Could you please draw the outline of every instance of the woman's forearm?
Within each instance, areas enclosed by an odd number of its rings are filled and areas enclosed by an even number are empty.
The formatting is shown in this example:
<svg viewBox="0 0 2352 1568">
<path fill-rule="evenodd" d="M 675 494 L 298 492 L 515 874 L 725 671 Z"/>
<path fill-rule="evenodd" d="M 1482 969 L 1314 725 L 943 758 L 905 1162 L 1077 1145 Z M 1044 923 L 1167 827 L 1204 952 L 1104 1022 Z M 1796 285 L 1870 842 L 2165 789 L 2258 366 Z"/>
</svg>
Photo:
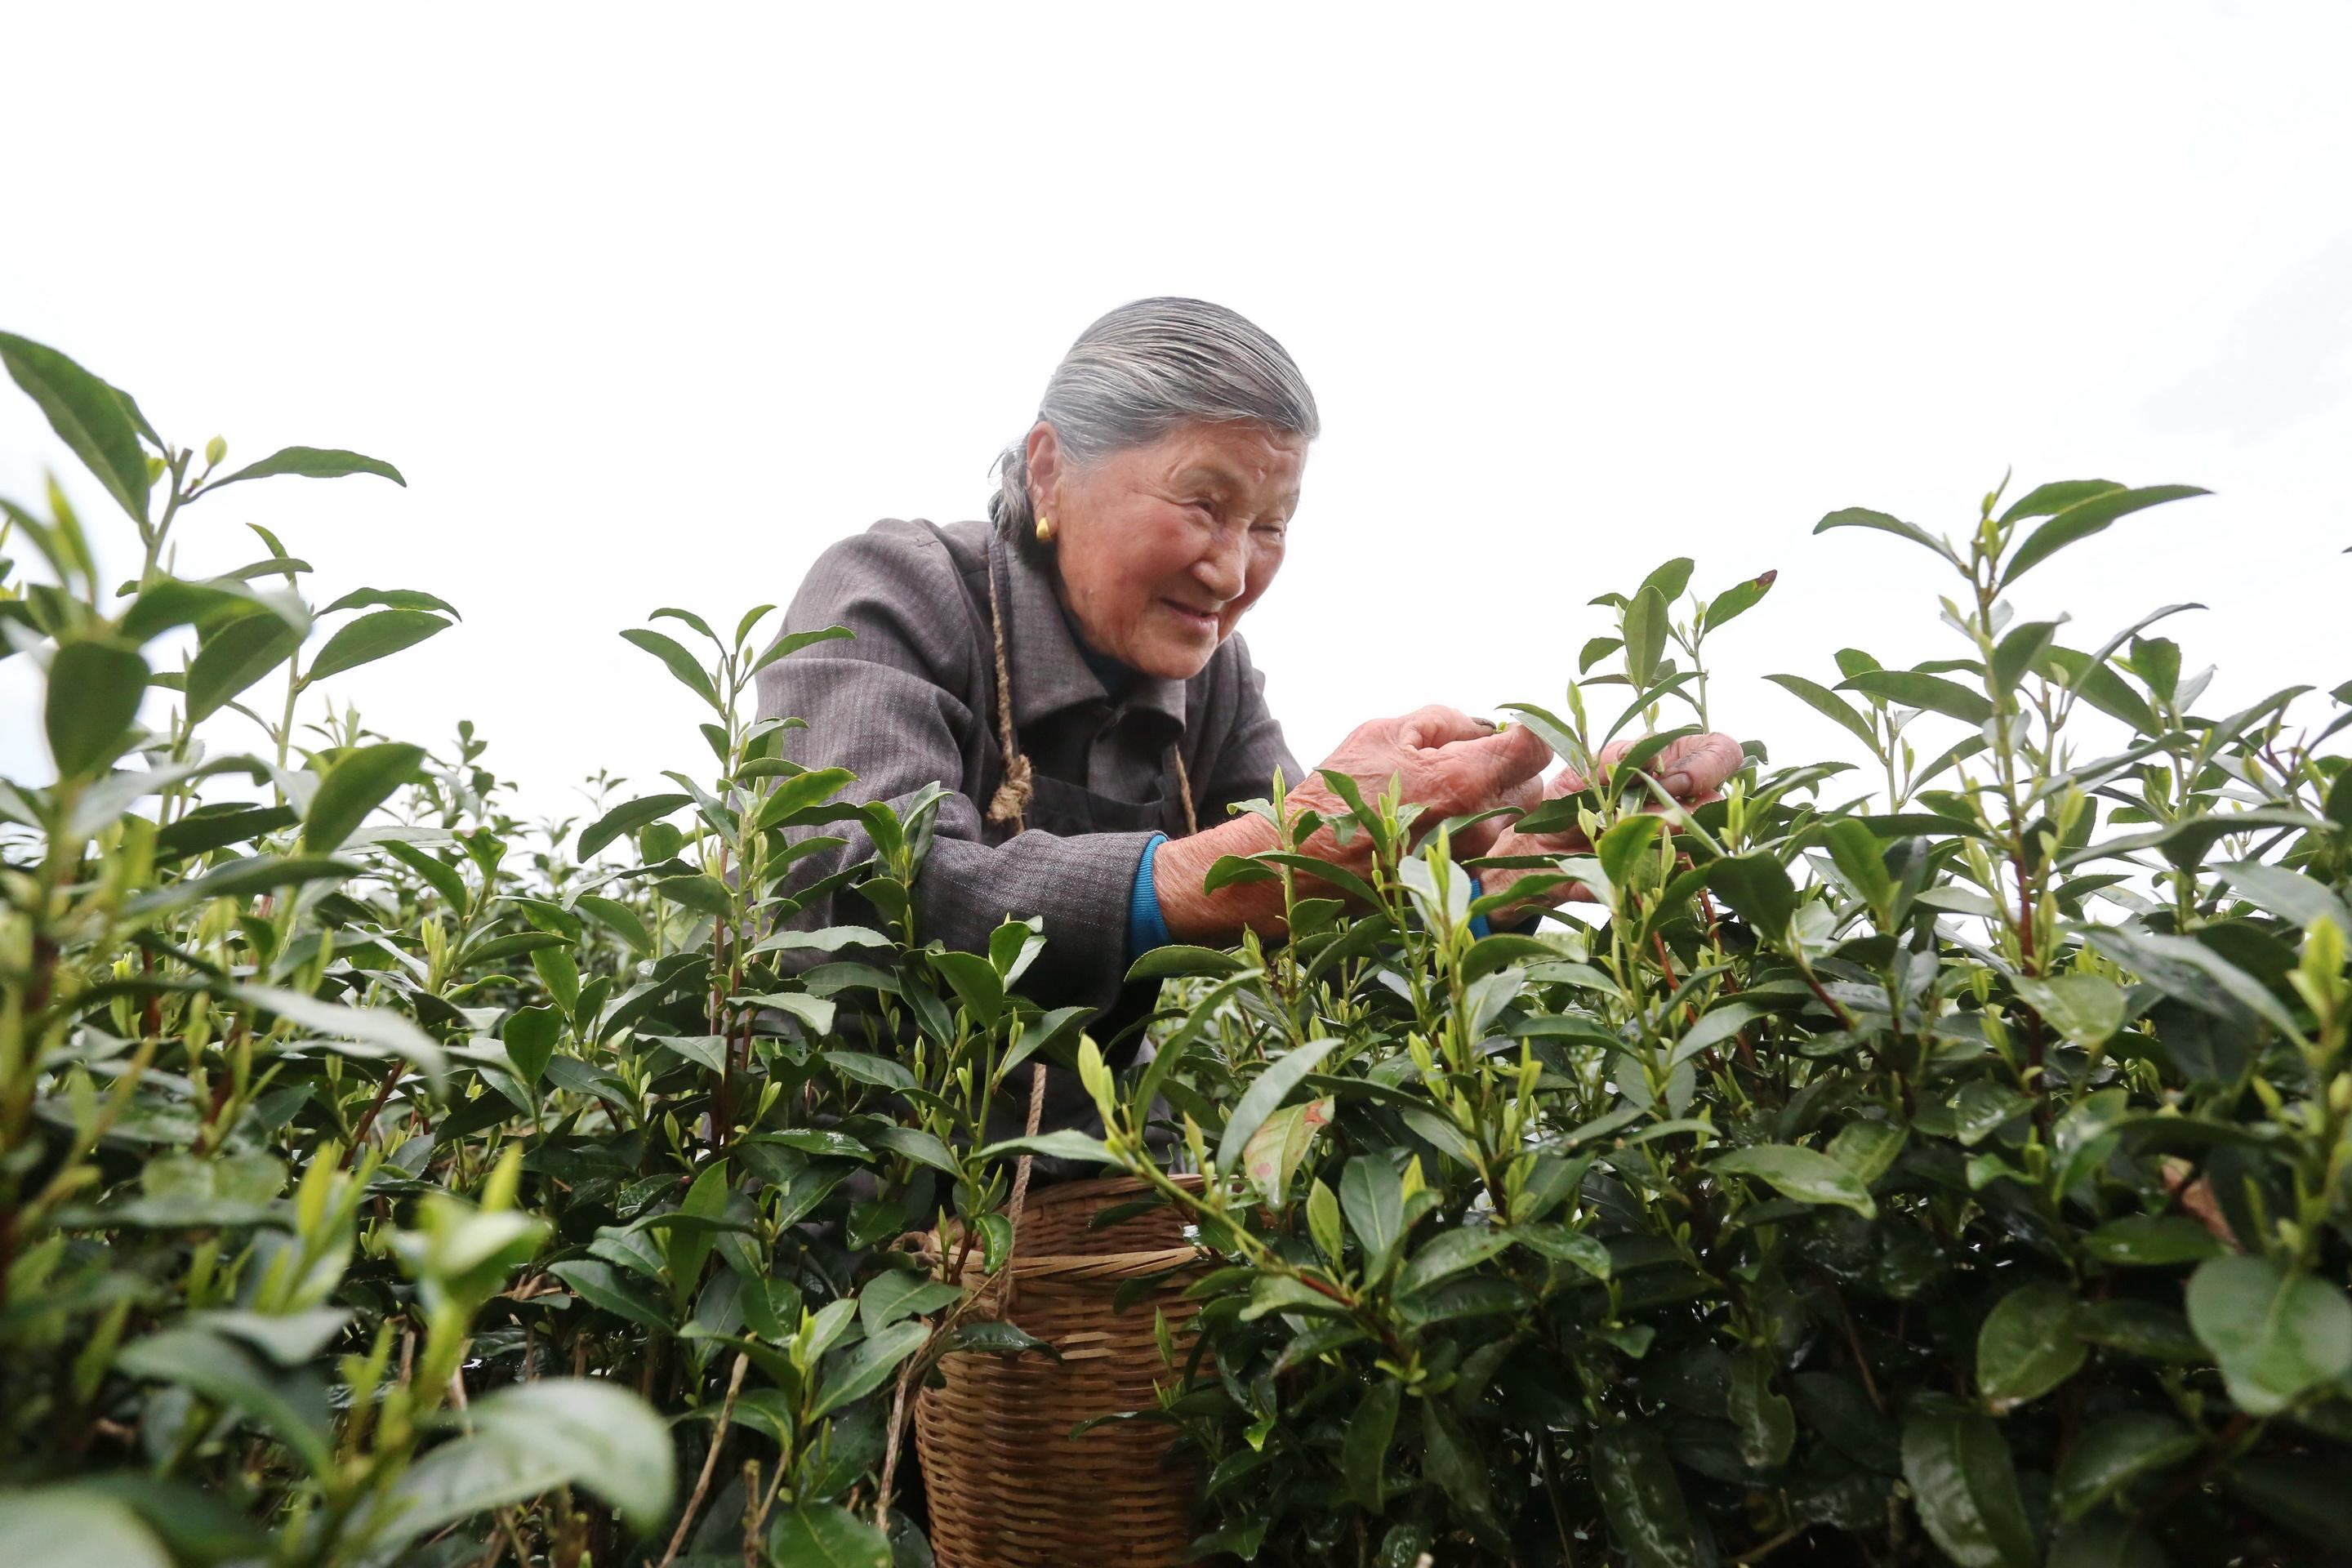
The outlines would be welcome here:
<svg viewBox="0 0 2352 1568">
<path fill-rule="evenodd" d="M 1228 885 L 1213 893 L 1202 890 L 1207 871 L 1223 856 L 1245 856 L 1277 847 L 1274 826 L 1260 816 L 1245 815 L 1221 826 L 1160 845 L 1152 861 L 1152 877 L 1162 919 L 1171 938 L 1178 942 L 1223 946 L 1236 942 L 1245 926 L 1269 937 L 1284 933 L 1284 909 L 1278 882 L 1256 881 Z"/>
</svg>

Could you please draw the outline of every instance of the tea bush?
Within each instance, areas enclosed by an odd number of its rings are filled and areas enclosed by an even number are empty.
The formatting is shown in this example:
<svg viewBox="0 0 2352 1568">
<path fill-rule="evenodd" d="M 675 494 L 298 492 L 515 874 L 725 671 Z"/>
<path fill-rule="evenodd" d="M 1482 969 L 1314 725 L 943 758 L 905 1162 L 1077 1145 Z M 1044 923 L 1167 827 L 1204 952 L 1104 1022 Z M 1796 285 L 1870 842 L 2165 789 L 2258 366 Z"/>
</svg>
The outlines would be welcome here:
<svg viewBox="0 0 2352 1568">
<path fill-rule="evenodd" d="M 2153 618 L 2086 652 L 2014 605 L 2018 581 L 2055 552 L 2187 489 L 2072 482 L 1987 501 L 1959 543 L 1869 510 L 1822 521 L 1902 536 L 1949 574 L 1957 658 L 1895 671 L 1849 649 L 1834 683 L 1770 678 L 1850 731 L 1874 765 L 1750 763 L 1713 804 L 1680 809 L 1643 769 L 1679 729 L 1603 752 L 1685 703 L 1705 722 L 1707 637 L 1766 597 L 1770 574 L 1679 611 L 1692 563 L 1671 562 L 1609 611 L 1560 709 L 1512 710 L 1595 785 L 1520 816 L 1545 853 L 1473 854 L 1492 823 L 1439 821 L 1326 773 L 1375 862 L 1366 877 L 1294 855 L 1323 824 L 1271 783 L 1279 847 L 1213 874 L 1280 883 L 1291 939 L 1148 953 L 1132 978 L 1165 985 L 1152 1054 L 1114 1074 L 1076 1007 L 1039 1008 L 1016 988 L 1050 931 L 1013 921 L 978 954 L 926 941 L 913 900 L 938 797 L 856 805 L 848 773 L 795 765 L 742 700 L 755 670 L 810 642 L 666 608 L 625 637 L 666 665 L 703 715 L 709 763 L 570 822 L 516 821 L 469 726 L 438 751 L 386 738 L 318 700 L 320 682 L 452 628 L 458 611 L 426 590 L 360 588 L 315 604 L 306 564 L 265 531 L 253 566 L 196 581 L 172 571 L 185 508 L 247 479 L 400 475 L 356 452 L 293 447 L 246 468 L 162 440 L 132 399 L 47 347 L 0 334 L 0 360 L 136 530 L 139 572 L 114 583 L 63 492 L 5 509 L 0 654 L 38 666 L 54 784 L 0 783 L 0 1560 L 14 1563 L 919 1563 L 929 1559 L 898 1444 L 908 1394 L 945 1354 L 1050 1353 L 887 1244 L 943 1219 L 984 1269 L 1004 1261 L 1011 1160 L 1027 1149 L 1123 1167 L 1197 1223 L 1201 1333 L 1166 1334 L 1163 1405 L 1099 1419 L 1167 1423 L 1203 1463 L 1203 1551 L 1271 1562 L 1688 1564 L 1759 1559 L 1990 1565 L 2328 1561 L 2351 1534 L 2352 1300 L 2347 1298 L 2346 861 L 2352 788 L 2326 744 L 2352 716 L 2298 687 L 2217 719 Z M 1042 1059 L 1076 1065 L 1108 1129 L 984 1146 L 976 1131 Z M 1469 919 L 1566 889 L 1582 900 L 1538 931 L 1475 936 Z M 839 824 L 874 853 L 814 887 L 791 872 Z M 880 924 L 808 931 L 796 911 L 849 886 Z M 1210 1180 L 1198 1194 L 1167 1179 L 1156 1120 Z"/>
<path fill-rule="evenodd" d="M 1876 766 L 1859 794 L 1844 763 L 1771 769 L 1759 750 L 1718 801 L 1685 812 L 1642 769 L 1671 730 L 1603 767 L 1602 746 L 1666 704 L 1704 705 L 1703 641 L 1769 586 L 1762 578 L 1675 616 L 1692 563 L 1672 562 L 1614 606 L 1621 631 L 1590 644 L 1564 710 L 1514 709 L 1596 787 L 1543 805 L 1518 826 L 1578 835 L 1582 853 L 1466 863 L 1576 884 L 1591 919 L 1539 934 L 1473 934 L 1468 922 L 1525 892 L 1472 894 L 1440 823 L 1416 849 L 1414 811 L 1326 775 L 1375 848 L 1376 878 L 1319 877 L 1312 897 L 1282 851 L 1220 863 L 1215 880 L 1280 879 L 1294 940 L 1230 953 L 1171 948 L 1138 966 L 1200 987 L 1193 1020 L 1132 1091 L 1095 1069 L 1113 1158 L 1191 1209 L 1223 1267 L 1201 1281 L 1202 1341 L 1164 1409 L 1205 1451 L 1217 1543 L 1252 1562 L 1617 1563 L 1664 1568 L 1756 1559 L 2002 1567 L 2342 1562 L 2352 1535 L 2352 1301 L 2347 1295 L 2352 997 L 2344 971 L 2352 775 L 2320 746 L 2352 721 L 2346 685 L 2315 731 L 2290 723 L 2302 686 L 2213 717 L 2158 612 L 2085 652 L 2023 606 L 2029 572 L 2133 512 L 2200 491 L 2082 481 L 1991 497 L 1957 543 L 1875 510 L 1835 511 L 1816 530 L 1875 529 L 1942 574 L 1956 656 L 1900 671 L 1847 649 L 1836 684 L 1770 677 L 1854 736 Z M 1220 1182 L 1181 1192 L 1139 1156 L 1155 1096 Z"/>
<path fill-rule="evenodd" d="M 926 1280 L 884 1242 L 954 1212 L 985 1266 L 1003 1261 L 1007 1163 L 971 1138 L 1004 1078 L 1080 1022 L 1005 994 L 1044 942 L 1031 924 L 1007 924 L 982 956 L 916 946 L 909 901 L 938 794 L 900 811 L 838 802 L 849 773 L 793 765 L 743 700 L 757 669 L 833 631 L 756 641 L 765 605 L 720 636 L 691 611 L 658 610 L 703 652 L 653 626 L 624 633 L 690 689 L 712 756 L 704 776 L 535 830 L 509 816 L 470 726 L 443 752 L 373 734 L 349 710 L 296 723 L 319 683 L 450 629 L 458 611 L 424 589 L 360 587 L 320 606 L 303 589 L 311 569 L 264 529 L 253 566 L 198 581 L 169 570 L 192 509 L 226 486 L 268 477 L 402 476 L 352 451 L 292 447 L 243 468 L 160 439 L 134 400 L 46 346 L 0 334 L 0 361 L 135 526 L 142 562 L 118 587 L 54 481 L 42 516 L 5 501 L 5 537 L 47 574 L 4 568 L 7 654 L 46 667 L 39 718 L 58 774 L 46 787 L 0 781 L 0 1560 L 12 1564 L 613 1563 L 882 1564 L 926 1558 L 919 1532 L 889 1507 L 886 1439 L 910 1380 L 950 1349 L 1013 1355 L 1034 1347 L 1011 1324 L 962 1321 L 962 1291 Z M 811 839 L 788 828 L 855 820 L 877 847 L 869 860 L 792 898 L 780 889 Z M 789 929 L 793 910 L 845 882 L 895 919 L 893 931 Z M 154 688 L 173 705 L 160 731 L 138 721 Z"/>
</svg>

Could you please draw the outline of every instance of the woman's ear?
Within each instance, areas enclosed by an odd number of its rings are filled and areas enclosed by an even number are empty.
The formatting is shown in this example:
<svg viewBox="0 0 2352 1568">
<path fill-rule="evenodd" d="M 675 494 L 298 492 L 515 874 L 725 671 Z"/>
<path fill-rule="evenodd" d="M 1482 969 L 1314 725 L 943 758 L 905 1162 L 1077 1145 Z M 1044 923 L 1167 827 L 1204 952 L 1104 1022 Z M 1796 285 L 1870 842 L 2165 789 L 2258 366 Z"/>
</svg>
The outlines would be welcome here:
<svg viewBox="0 0 2352 1568">
<path fill-rule="evenodd" d="M 1053 516 L 1059 509 L 1059 490 L 1064 470 L 1064 461 L 1055 431 L 1042 419 L 1032 427 L 1025 443 L 1025 475 L 1034 516 Z"/>
</svg>

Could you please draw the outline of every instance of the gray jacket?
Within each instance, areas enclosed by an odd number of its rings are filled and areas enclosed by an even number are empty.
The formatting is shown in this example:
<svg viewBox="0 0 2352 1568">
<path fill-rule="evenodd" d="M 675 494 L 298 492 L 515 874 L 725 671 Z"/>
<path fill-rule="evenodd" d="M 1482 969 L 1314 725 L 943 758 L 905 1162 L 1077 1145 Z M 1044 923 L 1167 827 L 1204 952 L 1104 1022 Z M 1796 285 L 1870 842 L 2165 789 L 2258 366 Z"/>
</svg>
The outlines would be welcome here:
<svg viewBox="0 0 2352 1568">
<path fill-rule="evenodd" d="M 816 560 L 785 613 L 784 633 L 845 625 L 855 638 L 816 644 L 771 665 L 759 675 L 759 717 L 800 717 L 808 727 L 785 731 L 784 754 L 805 766 L 843 766 L 859 777 L 843 798 L 904 804 L 933 781 L 950 786 L 915 896 L 916 940 L 978 952 L 1004 919 L 1042 916 L 1047 944 L 1017 988 L 1042 1006 L 1081 1005 L 1104 1011 L 1089 1030 L 1105 1042 L 1150 1008 L 1158 984 L 1123 985 L 1131 884 L 1152 833 L 1185 833 L 1171 750 L 1180 746 L 1202 828 L 1226 821 L 1230 803 L 1269 795 L 1276 767 L 1295 783 L 1302 773 L 1264 701 L 1262 679 L 1238 634 L 1225 639 L 1201 672 L 1184 682 L 1137 675 L 1115 700 L 1086 663 L 1044 572 L 974 521 L 947 524 L 887 519 L 830 547 Z M 1003 777 L 987 573 L 993 570 L 1005 610 L 1016 743 L 1034 772 L 1024 833 L 986 820 L 985 810 Z M 798 861 L 788 887 L 798 889 L 873 853 L 855 823 L 830 823 L 792 834 L 846 837 L 847 845 Z M 862 899 L 845 891 L 801 911 L 794 927 L 878 922 Z M 1084 1099 L 1070 1073 L 1049 1081 L 1046 1126 L 1085 1125 Z"/>
</svg>

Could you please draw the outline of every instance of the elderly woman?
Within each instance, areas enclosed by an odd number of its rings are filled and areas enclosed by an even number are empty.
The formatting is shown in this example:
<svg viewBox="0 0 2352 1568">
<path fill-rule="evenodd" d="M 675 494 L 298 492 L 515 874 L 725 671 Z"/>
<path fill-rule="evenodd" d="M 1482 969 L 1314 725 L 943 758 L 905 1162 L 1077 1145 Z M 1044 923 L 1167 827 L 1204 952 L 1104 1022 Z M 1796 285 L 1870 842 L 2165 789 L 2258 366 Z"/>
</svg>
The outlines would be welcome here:
<svg viewBox="0 0 2352 1568">
<path fill-rule="evenodd" d="M 1021 984 L 1035 1002 L 1104 1009 L 1091 1032 L 1108 1043 L 1150 1010 L 1151 987 L 1121 984 L 1131 960 L 1157 944 L 1230 944 L 1246 928 L 1283 935 L 1280 896 L 1263 882 L 1203 889 L 1214 861 L 1275 847 L 1271 824 L 1227 806 L 1268 795 L 1279 768 L 1293 807 L 1339 815 L 1346 807 L 1286 748 L 1237 626 L 1276 580 L 1318 416 L 1306 381 L 1279 342 L 1234 312 L 1193 299 L 1150 299 L 1113 310 L 1081 334 L 1049 379 L 1035 423 L 1003 454 L 988 523 L 884 521 L 825 551 L 788 609 L 787 632 L 845 625 L 856 634 L 772 664 L 761 676 L 761 716 L 805 719 L 786 742 L 797 762 L 854 771 L 856 797 L 901 803 L 935 780 L 950 786 L 913 898 L 918 938 L 979 952 L 1004 919 L 1042 916 L 1047 945 Z M 1504 731 L 1444 706 L 1362 723 L 1318 767 L 1354 777 L 1370 796 L 1394 776 L 1432 821 L 1581 788 L 1566 771 L 1544 784 L 1549 748 L 1523 727 Z M 1738 743 L 1717 734 L 1684 742 L 1655 764 L 1683 799 L 1700 799 L 1740 763 Z M 1489 828 L 1456 837 L 1458 855 L 1560 854 L 1573 843 Z M 1047 1089 L 1045 1126 L 1091 1126 L 1094 1116 L 1072 1073 L 1055 1072 Z M 853 827 L 846 847 L 806 857 L 794 881 L 803 887 L 872 853 Z M 1370 849 L 1361 835 L 1344 847 L 1325 828 L 1307 852 L 1361 871 Z M 845 893 L 804 909 L 796 925 L 872 919 Z M 1538 914 L 1532 901 L 1498 911 L 1497 924 Z M 1488 872 L 1488 892 L 1520 873 Z"/>
</svg>

